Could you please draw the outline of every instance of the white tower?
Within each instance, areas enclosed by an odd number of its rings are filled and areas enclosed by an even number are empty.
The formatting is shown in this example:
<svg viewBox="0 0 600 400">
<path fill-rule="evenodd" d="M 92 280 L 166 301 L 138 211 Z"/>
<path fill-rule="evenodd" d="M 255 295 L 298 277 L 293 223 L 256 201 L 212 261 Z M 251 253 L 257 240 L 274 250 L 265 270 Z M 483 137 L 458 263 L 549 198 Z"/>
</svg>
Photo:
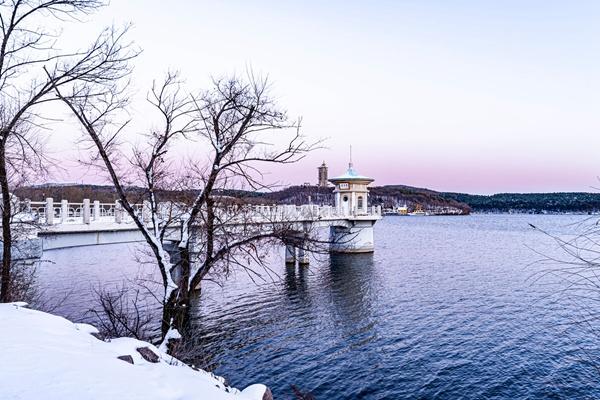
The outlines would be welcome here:
<svg viewBox="0 0 600 400">
<path fill-rule="evenodd" d="M 329 179 L 330 182 L 334 184 L 335 204 L 337 211 L 345 215 L 367 215 L 367 209 L 368 191 L 367 186 L 375 179 L 359 175 L 354 169 L 351 161 L 347 170 L 343 175 Z"/>
<path fill-rule="evenodd" d="M 351 159 L 348 167 L 343 175 L 328 180 L 334 184 L 335 204 L 338 214 L 343 214 L 344 222 L 330 227 L 330 251 L 342 253 L 369 253 L 374 251 L 373 225 L 382 217 L 377 213 L 369 213 L 367 208 L 368 196 L 367 186 L 375 179 L 360 175 L 355 171 Z"/>
</svg>

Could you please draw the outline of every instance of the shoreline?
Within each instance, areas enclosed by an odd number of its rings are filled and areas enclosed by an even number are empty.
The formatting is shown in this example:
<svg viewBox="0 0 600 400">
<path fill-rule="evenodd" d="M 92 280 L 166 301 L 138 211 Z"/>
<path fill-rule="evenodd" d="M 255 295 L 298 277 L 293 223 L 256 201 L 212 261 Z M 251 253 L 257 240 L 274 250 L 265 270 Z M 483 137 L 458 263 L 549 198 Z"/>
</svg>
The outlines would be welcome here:
<svg viewBox="0 0 600 400">
<path fill-rule="evenodd" d="M 165 353 L 150 343 L 127 337 L 103 340 L 97 337 L 98 331 L 94 326 L 83 323 L 74 323 L 65 318 L 49 313 L 28 308 L 26 302 L 0 303 L 0 345 L 3 350 L 0 354 L 2 365 L 10 367 L 2 369 L 3 384 L 0 390 L 3 398 L 46 399 L 80 399 L 98 400 L 122 398 L 156 400 L 258 400 L 273 399 L 270 390 L 263 384 L 253 384 L 241 390 L 228 386 L 223 378 L 206 371 L 192 367 Z"/>
</svg>

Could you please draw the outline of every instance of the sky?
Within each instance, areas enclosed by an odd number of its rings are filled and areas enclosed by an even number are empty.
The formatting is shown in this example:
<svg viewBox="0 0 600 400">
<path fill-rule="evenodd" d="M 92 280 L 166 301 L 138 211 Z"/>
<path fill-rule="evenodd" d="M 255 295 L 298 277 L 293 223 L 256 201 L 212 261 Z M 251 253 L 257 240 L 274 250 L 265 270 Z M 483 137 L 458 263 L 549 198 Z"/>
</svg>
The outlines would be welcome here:
<svg viewBox="0 0 600 400">
<path fill-rule="evenodd" d="M 129 36 L 143 51 L 136 61 L 133 85 L 140 97 L 132 115 L 144 121 L 143 99 L 153 79 L 159 79 L 168 71 L 178 70 L 190 88 L 206 88 L 210 77 L 242 73 L 249 68 L 268 76 L 280 105 L 288 110 L 290 117 L 303 116 L 303 134 L 312 140 L 325 139 L 325 147 L 314 152 L 297 164 L 271 170 L 267 178 L 286 184 L 317 183 L 317 167 L 325 160 L 331 176 L 345 172 L 351 144 L 355 169 L 375 179 L 375 185 L 403 184 L 437 190 L 476 193 L 562 191 L 596 191 L 600 183 L 600 50 L 600 1 L 327 1 L 169 1 L 113 0 L 110 5 L 80 24 L 70 23 L 64 28 L 63 47 L 82 46 L 107 25 L 133 23 Z M 55 136 L 50 146 L 64 160 L 75 160 L 70 132 Z M 59 176 L 62 181 L 89 181 L 94 179 L 75 166 Z"/>
</svg>

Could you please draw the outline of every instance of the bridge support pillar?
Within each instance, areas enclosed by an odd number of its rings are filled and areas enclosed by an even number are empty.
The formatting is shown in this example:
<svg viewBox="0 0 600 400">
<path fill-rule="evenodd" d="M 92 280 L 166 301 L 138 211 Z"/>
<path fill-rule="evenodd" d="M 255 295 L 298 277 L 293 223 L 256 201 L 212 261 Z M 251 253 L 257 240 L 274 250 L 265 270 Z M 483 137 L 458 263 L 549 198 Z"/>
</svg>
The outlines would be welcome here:
<svg viewBox="0 0 600 400">
<path fill-rule="evenodd" d="M 292 245 L 286 245 L 285 248 L 285 260 L 286 264 L 291 264 L 295 263 L 296 259 L 296 248 Z"/>
<path fill-rule="evenodd" d="M 297 249 L 298 253 L 298 261 L 299 265 L 308 265 L 309 263 L 309 255 L 307 251 L 303 248 L 299 248 Z"/>
<path fill-rule="evenodd" d="M 330 226 L 330 252 L 335 253 L 369 253 L 374 252 L 374 245 L 373 226 L 377 220 L 351 220 L 349 226 Z"/>
<path fill-rule="evenodd" d="M 96 199 L 93 203 L 93 219 L 94 221 L 98 221 L 100 218 L 100 202 L 97 200 Z"/>
<path fill-rule="evenodd" d="M 65 223 L 67 221 L 69 213 L 68 208 L 68 200 L 61 200 L 61 212 L 60 217 L 61 223 Z"/>
<path fill-rule="evenodd" d="M 91 220 L 91 216 L 90 201 L 89 199 L 83 199 L 83 212 L 82 210 L 83 218 L 83 223 L 86 224 L 90 224 Z"/>
<path fill-rule="evenodd" d="M 51 225 L 54 223 L 54 207 L 53 200 L 52 198 L 48 198 L 46 199 L 46 203 L 45 214 L 46 224 Z"/>
</svg>

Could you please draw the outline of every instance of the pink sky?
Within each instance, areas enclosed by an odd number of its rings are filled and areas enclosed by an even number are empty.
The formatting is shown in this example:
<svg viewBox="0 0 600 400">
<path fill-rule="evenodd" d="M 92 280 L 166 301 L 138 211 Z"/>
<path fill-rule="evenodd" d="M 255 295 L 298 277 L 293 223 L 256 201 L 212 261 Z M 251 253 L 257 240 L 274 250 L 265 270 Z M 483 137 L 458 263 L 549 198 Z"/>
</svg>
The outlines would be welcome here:
<svg viewBox="0 0 600 400">
<path fill-rule="evenodd" d="M 247 2 L 173 2 L 131 0 L 113 3 L 83 26 L 73 25 L 77 33 L 68 45 L 93 36 L 105 24 L 134 22 L 131 38 L 145 51 L 137 61 L 134 84 L 142 100 L 152 80 L 173 69 L 180 70 L 190 87 L 202 88 L 211 76 L 243 71 L 248 66 L 271 77 L 277 98 L 293 117 L 303 116 L 305 134 L 312 139 L 327 138 L 326 149 L 317 151 L 297 165 L 273 170 L 270 178 L 286 183 L 316 182 L 316 168 L 324 159 L 330 167 L 330 175 L 341 173 L 346 167 L 349 143 L 353 145 L 355 166 L 361 173 L 376 178 L 375 184 L 400 184 L 471 193 L 559 191 L 593 191 L 600 173 L 600 50 L 600 4 L 594 1 L 573 3 L 545 1 L 488 3 L 484 2 L 458 2 L 451 7 L 445 2 L 304 2 L 295 4 L 269 1 Z M 73 149 L 67 134 L 52 145 L 62 158 L 73 158 L 66 149 Z M 75 169 L 59 178 L 68 181 L 95 180 Z M 138 104 L 138 120 L 144 121 L 143 106 Z"/>
</svg>

